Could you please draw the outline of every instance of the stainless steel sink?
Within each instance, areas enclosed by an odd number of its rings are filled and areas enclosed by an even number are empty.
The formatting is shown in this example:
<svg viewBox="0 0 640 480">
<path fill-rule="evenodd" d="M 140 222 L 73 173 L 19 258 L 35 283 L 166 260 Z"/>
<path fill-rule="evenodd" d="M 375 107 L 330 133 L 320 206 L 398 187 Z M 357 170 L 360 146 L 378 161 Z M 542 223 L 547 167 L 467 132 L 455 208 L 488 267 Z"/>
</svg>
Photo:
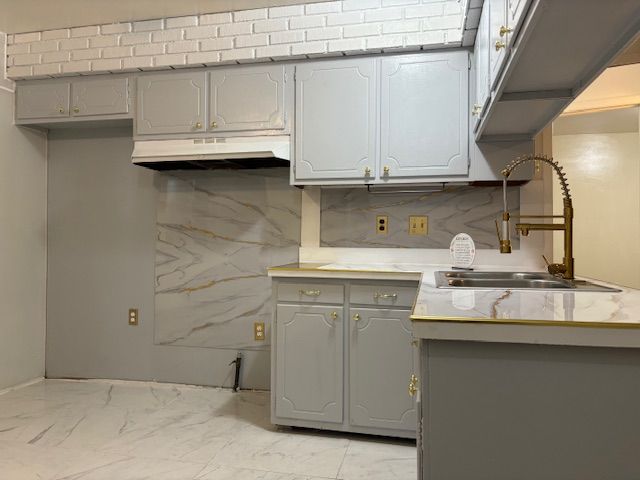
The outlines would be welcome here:
<svg viewBox="0 0 640 480">
<path fill-rule="evenodd" d="M 463 271 L 439 271 L 435 273 L 437 288 L 467 289 L 522 289 L 547 290 L 603 292 L 615 292 L 620 290 L 581 280 L 566 280 L 547 273 L 531 272 L 485 272 Z"/>
</svg>

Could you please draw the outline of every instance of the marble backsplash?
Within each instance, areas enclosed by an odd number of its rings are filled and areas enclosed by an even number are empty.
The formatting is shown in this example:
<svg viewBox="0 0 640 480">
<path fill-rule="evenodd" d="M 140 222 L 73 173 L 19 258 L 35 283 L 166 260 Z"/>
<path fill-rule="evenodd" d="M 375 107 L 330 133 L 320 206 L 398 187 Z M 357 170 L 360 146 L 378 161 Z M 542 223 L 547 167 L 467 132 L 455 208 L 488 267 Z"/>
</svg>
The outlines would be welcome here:
<svg viewBox="0 0 640 480">
<path fill-rule="evenodd" d="M 255 342 L 253 336 L 253 322 L 265 322 L 268 329 L 271 313 L 271 283 L 265 272 L 268 266 L 297 262 L 300 242 L 301 191 L 289 185 L 289 169 L 277 169 L 204 172 L 176 172 L 156 175 L 158 195 L 156 257 L 155 344 L 238 349 L 268 349 L 268 342 Z"/>
<path fill-rule="evenodd" d="M 463 232 L 472 236 L 478 249 L 498 249 L 494 220 L 502 214 L 502 187 L 487 187 L 453 186 L 437 192 L 417 194 L 372 194 L 363 189 L 322 189 L 321 205 L 320 245 L 324 247 L 391 248 L 448 248 L 451 240 L 455 234 Z M 424 236 L 412 236 L 408 235 L 409 215 L 428 215 L 428 234 Z M 508 204 L 512 216 L 519 215 L 520 196 L 518 187 L 508 187 Z M 387 235 L 376 234 L 376 215 L 387 215 L 389 219 L 389 230 Z M 512 236 L 513 248 L 519 248 L 519 240 L 515 232 Z"/>
</svg>

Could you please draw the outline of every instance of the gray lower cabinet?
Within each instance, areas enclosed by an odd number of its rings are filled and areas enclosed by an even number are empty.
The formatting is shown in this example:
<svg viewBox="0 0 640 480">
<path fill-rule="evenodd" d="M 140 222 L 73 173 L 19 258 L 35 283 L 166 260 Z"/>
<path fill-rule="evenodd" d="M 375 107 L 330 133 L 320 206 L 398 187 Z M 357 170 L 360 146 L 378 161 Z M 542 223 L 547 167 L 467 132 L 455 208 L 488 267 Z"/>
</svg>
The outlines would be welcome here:
<svg viewBox="0 0 640 480">
<path fill-rule="evenodd" d="M 209 130 L 213 132 L 264 130 L 281 130 L 285 128 L 286 115 L 285 108 L 285 66 L 281 64 L 273 65 L 246 66 L 214 69 L 210 72 L 209 119 Z"/>
<path fill-rule="evenodd" d="M 128 97 L 129 85 L 129 79 L 125 77 L 113 79 L 93 79 L 85 81 L 72 82 L 72 89 L 71 116 L 89 116 L 104 115 L 125 114 L 129 112 L 129 101 Z"/>
<path fill-rule="evenodd" d="M 274 280 L 274 315 L 272 329 L 272 420 L 274 424 L 410 438 L 416 438 L 417 413 L 415 399 L 409 396 L 408 385 L 412 374 L 417 374 L 417 350 L 412 344 L 410 309 L 418 287 L 412 282 L 363 283 L 354 281 L 301 278 L 294 280 Z"/>
<path fill-rule="evenodd" d="M 369 58 L 316 62 L 296 66 L 296 116 L 295 177 L 296 181 L 312 180 L 349 179 L 365 181 L 374 179 L 376 174 L 377 90 L 376 68 L 377 60 Z"/>
<path fill-rule="evenodd" d="M 640 478 L 640 457 L 638 453 L 638 427 L 640 423 L 640 350 L 632 348 L 616 348 L 422 339 L 420 347 L 422 375 L 420 379 L 422 420 L 419 429 L 423 430 L 419 442 L 419 480 L 598 480 L 609 479 L 630 480 Z"/>
<path fill-rule="evenodd" d="M 343 417 L 343 319 L 342 306 L 294 305 L 278 305 L 276 326 L 278 342 L 276 347 L 278 380 L 276 388 L 276 415 L 284 417 L 305 420 L 342 423 Z"/>
<path fill-rule="evenodd" d="M 389 181 L 395 178 L 419 178 L 468 174 L 469 165 L 468 124 L 469 55 L 465 50 L 455 52 L 431 53 L 419 55 L 407 55 L 381 59 L 381 142 L 380 175 L 383 180 Z"/>
<path fill-rule="evenodd" d="M 389 428 L 400 430 L 413 430 L 416 424 L 416 408 L 413 400 L 407 393 L 408 378 L 415 372 L 413 350 L 411 346 L 412 339 L 410 315 L 410 310 L 351 307 L 350 314 L 350 420 L 351 424 L 366 427 Z"/>
<path fill-rule="evenodd" d="M 136 130 L 137 135 L 154 134 L 202 133 L 205 129 L 207 100 L 207 73 L 203 71 L 190 71 L 188 72 L 175 72 L 163 74 L 152 74 L 140 76 L 137 80 L 137 97 Z"/>
</svg>

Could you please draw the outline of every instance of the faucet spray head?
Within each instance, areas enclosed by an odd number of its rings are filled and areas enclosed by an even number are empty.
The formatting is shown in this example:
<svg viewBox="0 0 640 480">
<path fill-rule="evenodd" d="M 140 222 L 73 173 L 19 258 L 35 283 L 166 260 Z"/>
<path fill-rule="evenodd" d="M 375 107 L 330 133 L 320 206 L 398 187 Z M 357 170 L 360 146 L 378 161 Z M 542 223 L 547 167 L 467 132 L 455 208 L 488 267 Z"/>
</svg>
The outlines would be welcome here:
<svg viewBox="0 0 640 480">
<path fill-rule="evenodd" d="M 502 235 L 501 233 L 497 218 L 495 221 L 497 235 L 499 240 L 500 248 L 500 253 L 504 254 L 508 254 L 512 253 L 511 241 L 509 237 L 509 215 L 508 211 L 503 213 L 502 230 Z"/>
</svg>

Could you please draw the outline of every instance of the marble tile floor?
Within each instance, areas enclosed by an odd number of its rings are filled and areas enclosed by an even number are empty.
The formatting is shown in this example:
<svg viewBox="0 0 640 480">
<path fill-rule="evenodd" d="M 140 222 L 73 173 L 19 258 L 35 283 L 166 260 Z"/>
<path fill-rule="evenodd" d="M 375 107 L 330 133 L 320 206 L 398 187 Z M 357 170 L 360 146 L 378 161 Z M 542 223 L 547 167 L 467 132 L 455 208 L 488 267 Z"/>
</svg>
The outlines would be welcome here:
<svg viewBox="0 0 640 480">
<path fill-rule="evenodd" d="M 244 391 L 237 393 L 224 389 L 153 383 L 91 380 L 87 381 L 45 380 L 25 387 L 0 394 L 0 480 L 320 480 L 331 479 L 354 480 L 407 480 L 416 478 L 416 450 L 414 442 L 298 429 L 278 429 L 269 423 L 269 393 Z"/>
</svg>

